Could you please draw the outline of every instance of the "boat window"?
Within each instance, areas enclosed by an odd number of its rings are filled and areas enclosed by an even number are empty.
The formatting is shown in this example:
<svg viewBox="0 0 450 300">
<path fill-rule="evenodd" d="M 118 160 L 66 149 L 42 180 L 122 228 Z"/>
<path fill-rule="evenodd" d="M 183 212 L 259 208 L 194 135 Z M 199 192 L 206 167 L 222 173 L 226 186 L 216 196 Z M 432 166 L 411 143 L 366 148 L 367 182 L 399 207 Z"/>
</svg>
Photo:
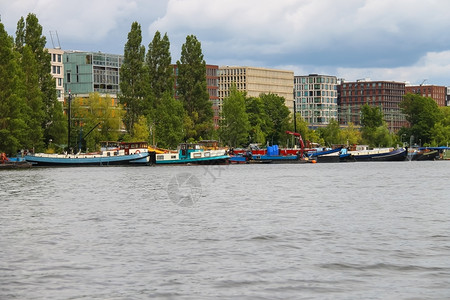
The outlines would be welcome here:
<svg viewBox="0 0 450 300">
<path fill-rule="evenodd" d="M 159 160 L 164 160 L 164 155 L 158 155 L 157 158 Z"/>
</svg>

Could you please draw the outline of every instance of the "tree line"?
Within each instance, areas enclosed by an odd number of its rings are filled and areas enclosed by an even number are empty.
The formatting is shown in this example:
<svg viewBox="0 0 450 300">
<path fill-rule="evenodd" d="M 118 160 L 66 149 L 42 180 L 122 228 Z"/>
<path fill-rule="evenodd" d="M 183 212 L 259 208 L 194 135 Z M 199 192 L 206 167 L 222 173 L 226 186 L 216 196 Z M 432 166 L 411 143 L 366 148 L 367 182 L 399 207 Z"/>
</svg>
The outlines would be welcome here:
<svg viewBox="0 0 450 300">
<path fill-rule="evenodd" d="M 10 155 L 15 154 L 18 149 L 27 149 L 41 151 L 48 147 L 52 142 L 62 144 L 67 133 L 67 123 L 61 103 L 57 99 L 55 82 L 50 73 L 50 54 L 45 50 L 46 38 L 42 34 L 42 28 L 35 14 L 29 14 L 25 20 L 22 16 L 18 22 L 15 38 L 9 36 L 3 25 L 0 21 L 0 152 L 5 152 Z"/>
</svg>

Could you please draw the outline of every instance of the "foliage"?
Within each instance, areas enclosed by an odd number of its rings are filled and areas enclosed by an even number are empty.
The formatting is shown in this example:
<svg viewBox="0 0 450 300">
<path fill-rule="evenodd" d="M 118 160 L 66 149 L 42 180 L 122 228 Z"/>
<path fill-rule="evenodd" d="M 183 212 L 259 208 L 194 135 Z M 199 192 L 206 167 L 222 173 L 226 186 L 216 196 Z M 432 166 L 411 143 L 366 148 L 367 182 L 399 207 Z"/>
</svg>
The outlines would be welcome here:
<svg viewBox="0 0 450 300">
<path fill-rule="evenodd" d="M 431 131 L 432 138 L 431 145 L 434 146 L 445 146 L 449 145 L 450 141 L 450 107 L 446 106 L 448 107 L 440 107 L 442 118 L 436 123 L 435 124 Z"/>
<path fill-rule="evenodd" d="M 22 80 L 22 75 L 18 61 L 18 53 L 13 51 L 13 40 L 6 32 L 2 23 L 0 23 L 0 152 L 5 152 L 9 155 L 15 154 L 18 149 L 22 148 L 27 137 L 27 133 L 28 127 L 25 121 L 26 116 L 24 113 L 26 106 L 25 99 L 20 95 L 23 93 L 24 87 Z"/>
<path fill-rule="evenodd" d="M 150 88 L 156 100 L 155 107 L 166 92 L 170 92 L 170 95 L 173 95 L 174 89 L 174 70 L 171 64 L 170 44 L 167 33 L 161 38 L 161 34 L 157 30 L 152 41 L 148 46 L 148 50 L 146 60 L 149 76 Z"/>
<path fill-rule="evenodd" d="M 139 119 L 143 115 L 143 111 L 145 107 L 145 101 L 148 96 L 148 73 L 145 66 L 145 47 L 141 45 L 142 40 L 141 27 L 137 22 L 133 22 L 130 32 L 128 34 L 128 39 L 124 49 L 124 58 L 123 63 L 120 69 L 120 85 L 121 93 L 119 96 L 120 103 L 125 107 L 126 113 L 124 117 L 124 121 L 127 131 L 134 137 L 134 125 Z"/>
<path fill-rule="evenodd" d="M 222 113 L 223 119 L 221 124 L 219 136 L 231 147 L 240 147 L 248 143 L 248 136 L 250 128 L 250 123 L 246 112 L 245 101 L 245 94 L 236 90 L 236 86 L 234 86 L 230 89 L 230 93 L 228 97 L 224 99 Z"/>
<path fill-rule="evenodd" d="M 73 122 L 71 136 L 76 138 L 77 147 L 93 150 L 99 150 L 101 141 L 117 141 L 119 138 L 119 132 L 121 125 L 121 120 L 124 114 L 124 109 L 120 106 L 115 106 L 112 99 L 107 95 L 104 99 L 97 93 L 91 93 L 88 99 L 78 98 L 72 99 L 71 112 L 71 118 Z M 73 140 L 71 144 L 73 146 Z"/>
<path fill-rule="evenodd" d="M 182 46 L 181 58 L 177 63 L 178 74 L 177 83 L 177 92 L 189 119 L 184 122 L 188 126 L 185 131 L 185 135 L 186 139 L 192 138 L 197 140 L 201 137 L 209 137 L 213 129 L 213 124 L 212 120 L 213 114 L 212 105 L 209 99 L 209 95 L 206 84 L 206 64 L 204 60 L 201 48 L 201 44 L 194 35 L 186 36 L 186 41 Z"/>
<path fill-rule="evenodd" d="M 183 140 L 183 125 L 185 115 L 182 103 L 174 98 L 171 92 L 166 92 L 161 99 L 162 101 L 158 104 L 157 109 L 158 114 L 156 116 L 156 132 L 155 134 L 158 146 L 165 148 L 176 148 Z"/>
<path fill-rule="evenodd" d="M 286 140 L 289 138 L 285 132 L 289 129 L 290 117 L 290 113 L 289 109 L 285 105 L 285 98 L 277 95 L 269 93 L 270 94 L 261 94 L 260 96 L 263 106 L 263 112 L 267 115 L 270 122 L 268 125 L 266 130 L 267 136 L 266 142 L 267 142 L 273 145 L 277 144 L 280 145 L 284 145 Z"/>
<path fill-rule="evenodd" d="M 263 104 L 261 99 L 257 97 L 245 97 L 245 105 L 246 111 L 248 118 L 250 127 L 249 128 L 249 142 L 251 143 L 266 144 L 266 129 L 269 125 L 270 121 L 269 117 L 265 113 L 263 108 Z"/>
<path fill-rule="evenodd" d="M 339 124 L 336 119 L 331 119 L 329 124 L 326 127 L 318 129 L 319 134 L 323 139 L 325 143 L 326 146 L 330 146 L 334 144 L 342 144 L 341 133 L 340 126 L 339 128 Z"/>
<path fill-rule="evenodd" d="M 420 140 L 423 145 L 431 142 L 433 138 L 432 135 L 432 131 L 436 124 L 442 118 L 442 113 L 439 109 L 437 103 L 431 98 L 415 94 L 406 94 L 403 101 L 399 105 L 406 116 L 407 121 L 411 124 L 409 128 L 403 128 L 400 134 L 405 134 L 408 136 L 414 136 L 415 142 Z"/>
<path fill-rule="evenodd" d="M 341 141 L 340 143 L 344 145 L 345 144 L 352 145 L 356 144 L 360 144 L 362 140 L 362 136 L 360 131 L 356 128 L 355 128 L 354 124 L 350 122 L 346 128 L 342 129 L 340 134 L 341 136 Z"/>
<path fill-rule="evenodd" d="M 393 135 L 389 131 L 386 124 L 383 119 L 383 114 L 380 107 L 374 106 L 370 106 L 366 104 L 361 107 L 361 120 L 362 130 L 361 128 L 362 138 L 363 142 L 368 144 L 373 147 L 383 147 L 392 146 L 394 142 Z"/>
<path fill-rule="evenodd" d="M 147 121 L 147 120 L 144 116 L 140 116 L 137 122 L 134 123 L 133 131 L 134 135 L 132 137 L 130 141 L 133 142 L 148 141 L 150 132 L 149 131 L 149 127 Z"/>
</svg>

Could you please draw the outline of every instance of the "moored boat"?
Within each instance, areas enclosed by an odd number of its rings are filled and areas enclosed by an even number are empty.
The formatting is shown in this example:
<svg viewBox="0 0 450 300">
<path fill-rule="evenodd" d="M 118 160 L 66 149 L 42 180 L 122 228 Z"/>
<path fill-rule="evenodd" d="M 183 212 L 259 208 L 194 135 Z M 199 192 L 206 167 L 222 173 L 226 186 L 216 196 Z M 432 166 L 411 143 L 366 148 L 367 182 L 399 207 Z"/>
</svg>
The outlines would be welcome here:
<svg viewBox="0 0 450 300">
<path fill-rule="evenodd" d="M 378 148 L 374 149 L 368 149 L 352 151 L 348 151 L 352 156 L 355 161 L 405 161 L 408 153 L 407 148 L 396 148 L 398 149 L 390 148 Z"/>
<path fill-rule="evenodd" d="M 230 157 L 227 153 L 227 149 L 221 149 L 208 147 L 206 148 L 201 145 L 203 144 L 195 143 L 183 143 L 179 145 L 177 150 L 172 151 L 168 151 L 164 153 L 157 153 L 155 163 L 158 165 L 181 164 L 225 164 L 229 162 Z"/>
<path fill-rule="evenodd" d="M 146 142 L 133 142 L 129 143 L 121 142 L 102 142 L 101 148 L 100 152 L 71 154 L 67 153 L 61 154 L 48 154 L 44 153 L 28 154 L 23 158 L 30 163 L 37 166 L 97 166 L 120 165 L 146 165 L 150 162 L 149 157 L 148 146 Z"/>
</svg>

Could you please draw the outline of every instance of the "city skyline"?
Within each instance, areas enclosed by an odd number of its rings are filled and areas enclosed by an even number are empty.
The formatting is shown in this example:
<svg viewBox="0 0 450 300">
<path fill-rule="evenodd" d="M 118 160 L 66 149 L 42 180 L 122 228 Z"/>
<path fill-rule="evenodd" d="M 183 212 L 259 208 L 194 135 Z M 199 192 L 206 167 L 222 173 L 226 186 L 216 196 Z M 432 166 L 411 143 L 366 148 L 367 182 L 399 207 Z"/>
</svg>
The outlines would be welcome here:
<svg viewBox="0 0 450 300">
<path fill-rule="evenodd" d="M 148 1 L 138 0 L 124 2 L 119 0 L 105 1 L 89 1 L 82 0 L 75 2 L 48 0 L 15 0 L 0 4 L 1 21 L 9 35 L 14 35 L 17 23 L 21 16 L 26 17 L 28 13 L 36 14 L 47 38 L 47 48 L 59 46 L 64 50 L 76 50 L 122 54 L 132 22 L 137 21 L 142 27 L 142 44 L 147 48 L 155 32 L 167 33 L 171 44 L 172 63 L 180 58 L 181 48 L 187 35 L 194 34 L 201 43 L 205 61 L 209 64 L 218 65 L 249 66 L 290 70 L 296 75 L 311 74 L 330 74 L 351 82 L 365 77 L 373 80 L 406 81 L 416 85 L 423 83 L 450 86 L 450 38 L 444 33 L 450 22 L 445 12 L 450 8 L 450 2 L 444 0 L 422 1 L 355 0 L 342 2 L 327 0 L 320 1 L 304 0 L 257 1 L 153 0 Z"/>
</svg>

